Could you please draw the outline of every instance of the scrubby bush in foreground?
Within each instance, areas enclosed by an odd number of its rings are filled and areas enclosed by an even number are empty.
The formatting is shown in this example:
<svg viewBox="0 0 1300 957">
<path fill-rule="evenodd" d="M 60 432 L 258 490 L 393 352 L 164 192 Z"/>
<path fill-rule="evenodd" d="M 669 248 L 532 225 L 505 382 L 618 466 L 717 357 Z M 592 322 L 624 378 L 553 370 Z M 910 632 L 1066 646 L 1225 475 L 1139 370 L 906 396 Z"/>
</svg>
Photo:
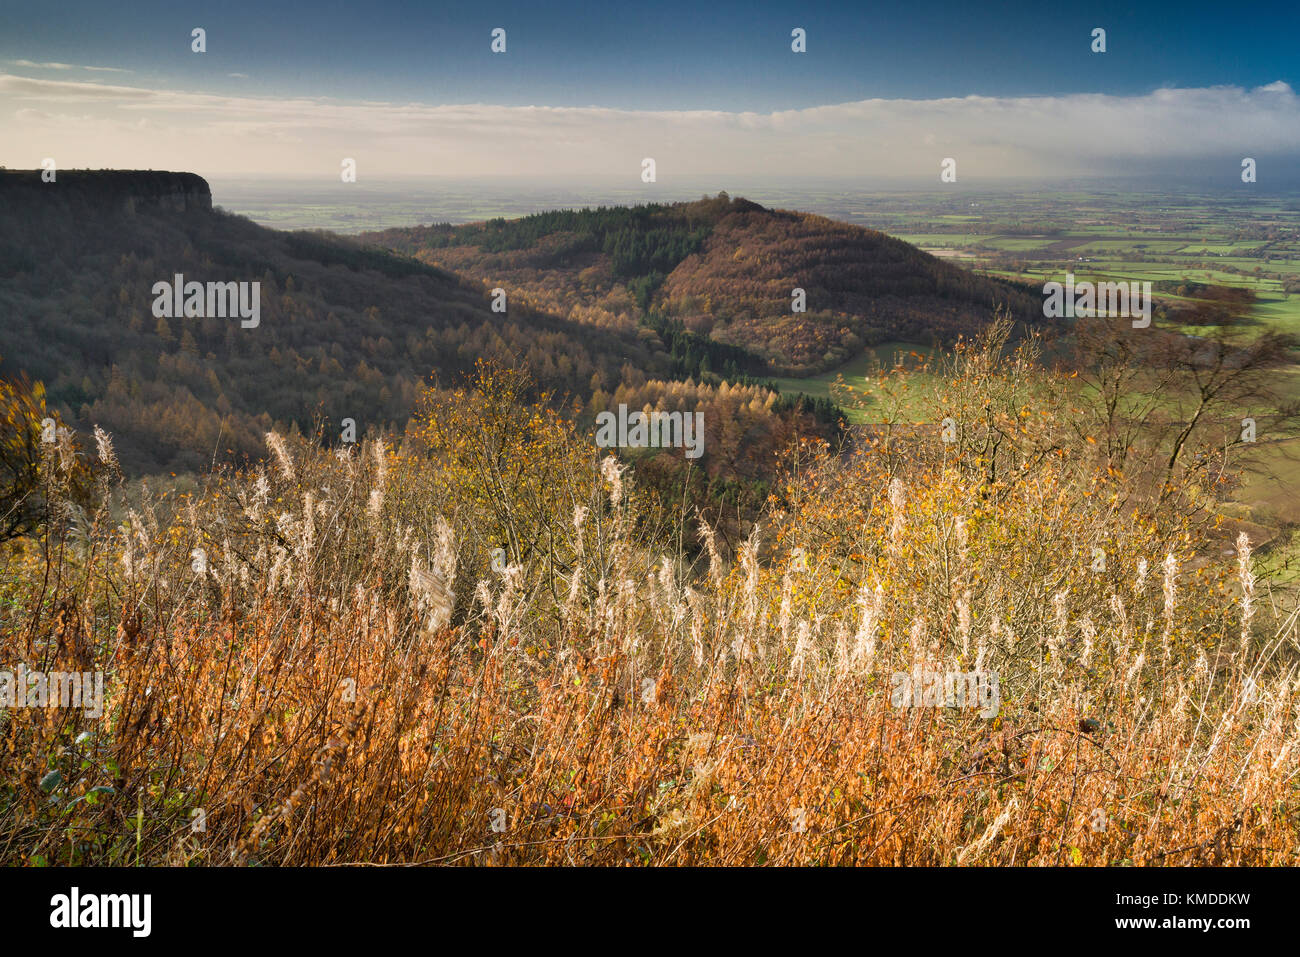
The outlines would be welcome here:
<svg viewBox="0 0 1300 957">
<path fill-rule="evenodd" d="M 1029 396 L 1017 450 L 994 449 L 1006 470 L 991 475 L 985 423 L 952 447 L 921 429 L 876 434 L 845 456 L 805 447 L 792 453 L 787 477 L 740 547 L 728 550 L 704 522 L 699 543 L 679 534 L 684 521 L 639 492 L 635 475 L 544 403 L 522 404 L 517 378 L 488 371 L 471 390 L 432 396 L 406 438 L 332 450 L 268 435 L 269 460 L 255 471 L 212 474 L 197 495 L 127 502 L 101 467 L 101 508 L 81 523 L 55 520 L 3 553 L 0 667 L 106 673 L 103 717 L 73 708 L 9 708 L 0 720 L 0 859 L 6 863 L 139 864 L 1115 864 L 1296 863 L 1300 717 L 1295 614 L 1254 572 L 1247 538 L 1226 558 L 1213 546 L 1213 524 L 1190 519 L 1179 494 L 1137 498 L 1056 428 L 1050 388 Z M 897 707 L 895 674 L 917 671 L 996 673 L 1001 697 L 995 717 L 971 708 Z M 991 411 L 1003 375 L 951 383 L 952 390 L 986 389 Z"/>
</svg>

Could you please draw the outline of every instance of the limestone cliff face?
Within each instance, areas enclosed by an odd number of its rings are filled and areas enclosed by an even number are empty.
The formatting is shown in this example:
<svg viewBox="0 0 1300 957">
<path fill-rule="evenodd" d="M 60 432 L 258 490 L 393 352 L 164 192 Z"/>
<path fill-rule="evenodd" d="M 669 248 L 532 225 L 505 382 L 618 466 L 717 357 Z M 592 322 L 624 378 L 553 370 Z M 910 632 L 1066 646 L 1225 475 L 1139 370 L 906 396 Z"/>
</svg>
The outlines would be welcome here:
<svg viewBox="0 0 1300 957">
<path fill-rule="evenodd" d="M 16 171 L 0 170 L 0 215 L 31 209 L 33 204 L 56 203 L 69 209 L 90 208 L 126 213 L 161 210 L 175 212 L 212 211 L 211 188 L 202 177 L 192 173 L 153 171 L 82 170 L 59 170 L 53 183 L 42 182 L 41 171 Z"/>
</svg>

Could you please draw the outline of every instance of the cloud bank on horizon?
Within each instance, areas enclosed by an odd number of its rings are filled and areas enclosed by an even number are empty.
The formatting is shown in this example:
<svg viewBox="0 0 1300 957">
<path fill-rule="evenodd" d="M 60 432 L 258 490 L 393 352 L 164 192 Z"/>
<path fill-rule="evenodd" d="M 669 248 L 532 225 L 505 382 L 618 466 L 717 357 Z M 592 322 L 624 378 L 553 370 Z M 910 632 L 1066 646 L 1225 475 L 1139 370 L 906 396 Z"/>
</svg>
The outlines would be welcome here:
<svg viewBox="0 0 1300 957">
<path fill-rule="evenodd" d="M 1300 96 L 1282 80 L 1259 87 L 1166 88 L 1135 95 L 1084 93 L 1044 96 L 871 99 L 766 113 L 707 110 L 640 110 L 603 107 L 503 106 L 216 94 L 78 80 L 39 78 L 0 72 L 0 162 L 12 168 L 36 168 L 48 156 L 60 167 L 184 169 L 208 176 L 285 175 L 308 179 L 337 177 L 343 157 L 356 159 L 359 180 L 416 175 L 626 178 L 638 182 L 643 157 L 655 158 L 660 184 L 675 176 L 904 178 L 937 183 L 943 158 L 956 158 L 960 181 L 1059 176 L 1099 176 L 1166 171 L 1175 175 L 1192 164 L 1223 164 L 1224 179 L 1234 179 L 1242 157 L 1279 158 L 1294 176 L 1300 154 Z"/>
</svg>

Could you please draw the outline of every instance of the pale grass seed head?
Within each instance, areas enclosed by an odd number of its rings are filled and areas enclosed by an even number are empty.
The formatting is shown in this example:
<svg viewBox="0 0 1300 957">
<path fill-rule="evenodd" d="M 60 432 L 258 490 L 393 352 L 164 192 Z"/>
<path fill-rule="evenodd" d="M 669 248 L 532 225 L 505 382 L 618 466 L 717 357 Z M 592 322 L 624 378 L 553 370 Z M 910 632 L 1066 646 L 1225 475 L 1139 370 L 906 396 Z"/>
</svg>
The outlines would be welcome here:
<svg viewBox="0 0 1300 957">
<path fill-rule="evenodd" d="M 699 528 L 699 535 L 705 544 L 709 559 L 709 565 L 710 575 L 715 584 L 721 581 L 722 573 L 722 560 L 717 548 L 715 530 L 701 516 L 698 522 Z"/>
<path fill-rule="evenodd" d="M 450 622 L 454 604 L 454 596 L 449 584 L 438 570 L 425 567 L 416 555 L 413 555 L 409 571 L 409 587 L 419 609 L 428 614 L 427 627 L 429 631 L 436 632 L 447 626 Z"/>
<path fill-rule="evenodd" d="M 968 654 L 972 620 L 970 607 L 971 593 L 968 589 L 957 601 L 958 630 L 961 640 L 963 658 Z"/>
<path fill-rule="evenodd" d="M 253 486 L 253 494 L 250 502 L 244 511 L 253 523 L 260 523 L 262 516 L 262 511 L 269 500 L 270 486 L 264 470 L 259 467 L 257 471 Z"/>
<path fill-rule="evenodd" d="M 97 455 L 103 465 L 111 471 L 116 471 L 118 467 L 118 460 L 109 434 L 97 424 L 94 428 L 94 437 L 97 449 Z"/>
<path fill-rule="evenodd" d="M 1254 604 L 1256 580 L 1251 567 L 1251 548 L 1249 538 L 1246 532 L 1242 531 L 1239 535 L 1236 543 L 1238 555 L 1238 575 L 1241 592 L 1241 648 L 1244 652 L 1249 640 L 1250 626 L 1254 613 Z"/>
<path fill-rule="evenodd" d="M 891 523 L 889 535 L 891 546 L 897 546 L 905 524 L 905 510 L 907 499 L 907 488 L 900 478 L 894 477 L 890 482 L 888 488 L 888 499 L 891 509 Z"/>
<path fill-rule="evenodd" d="M 293 463 L 286 442 L 278 433 L 271 431 L 265 434 L 266 443 L 273 454 L 282 476 L 286 481 L 293 481 L 295 474 Z"/>
<path fill-rule="evenodd" d="M 612 506 L 617 508 L 622 501 L 624 493 L 623 482 L 623 469 L 616 456 L 611 454 L 606 456 L 601 463 L 601 469 L 603 477 L 611 486 L 610 497 Z"/>
<path fill-rule="evenodd" d="M 1084 616 L 1080 623 L 1080 629 L 1083 639 L 1083 646 L 1080 656 L 1080 662 L 1085 668 L 1090 665 L 1097 635 L 1096 629 L 1094 624 L 1089 616 Z"/>
<path fill-rule="evenodd" d="M 1169 641 L 1173 628 L 1174 616 L 1177 605 L 1177 596 L 1176 581 L 1178 570 L 1178 563 L 1176 557 L 1170 552 L 1163 561 L 1163 592 L 1165 625 L 1163 635 L 1163 641 L 1165 645 L 1165 655 L 1169 653 Z"/>
<path fill-rule="evenodd" d="M 798 676 L 802 676 L 812 654 L 811 627 L 808 621 L 800 621 L 796 630 L 797 637 L 788 675 L 789 680 Z"/>
<path fill-rule="evenodd" d="M 871 588 L 864 582 L 858 591 L 857 600 L 860 615 L 858 628 L 854 637 L 852 660 L 855 665 L 861 667 L 869 667 L 873 663 L 876 652 L 876 637 L 884 603 L 882 586 L 878 584 Z"/>
</svg>

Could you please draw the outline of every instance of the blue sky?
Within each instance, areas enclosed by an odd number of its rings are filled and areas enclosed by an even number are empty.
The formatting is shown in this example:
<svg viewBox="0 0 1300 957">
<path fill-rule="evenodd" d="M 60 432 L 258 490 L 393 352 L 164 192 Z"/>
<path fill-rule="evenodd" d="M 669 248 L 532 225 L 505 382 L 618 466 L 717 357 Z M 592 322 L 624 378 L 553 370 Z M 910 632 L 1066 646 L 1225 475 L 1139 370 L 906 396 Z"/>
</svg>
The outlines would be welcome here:
<svg viewBox="0 0 1300 957">
<path fill-rule="evenodd" d="M 1138 94 L 1160 87 L 1261 86 L 1279 80 L 1300 86 L 1300 3 L 891 3 L 583 2 L 448 3 L 387 0 L 227 0 L 212 4 L 152 1 L 118 5 L 95 0 L 36 4 L 4 2 L 0 15 L 0 57 L 128 69 L 138 80 L 214 92 L 393 100 L 437 104 L 482 102 L 500 105 L 601 106 L 623 109 L 786 110 L 867 99 L 1045 95 L 1079 93 Z M 192 55 L 187 38 L 194 25 L 208 30 L 208 54 Z M 808 54 L 791 55 L 789 33 L 795 25 L 808 30 Z M 496 57 L 488 49 L 491 28 L 507 29 L 508 52 Z M 1091 29 L 1107 29 L 1107 54 L 1089 51 Z"/>
<path fill-rule="evenodd" d="M 187 168 L 205 175 L 287 176 L 338 181 L 342 159 L 355 159 L 359 179 L 413 175 L 566 177 L 638 182 L 644 158 L 655 158 L 660 176 L 887 178 L 929 186 L 946 158 L 956 159 L 959 181 L 1038 177 L 1189 174 L 1238 183 L 1242 159 L 1257 159 L 1262 186 L 1300 170 L 1300 4 L 1160 3 L 909 3 L 557 2 L 446 4 L 389 0 L 190 3 L 155 0 L 120 6 L 93 0 L 23 4 L 0 0 L 0 164 L 31 169 L 50 157 L 61 167 Z M 507 53 L 490 52 L 491 30 L 507 30 Z M 807 53 L 790 51 L 792 28 L 807 30 Z M 190 30 L 207 30 L 207 52 L 191 52 Z M 1107 52 L 1091 52 L 1093 28 L 1106 29 Z"/>
</svg>

